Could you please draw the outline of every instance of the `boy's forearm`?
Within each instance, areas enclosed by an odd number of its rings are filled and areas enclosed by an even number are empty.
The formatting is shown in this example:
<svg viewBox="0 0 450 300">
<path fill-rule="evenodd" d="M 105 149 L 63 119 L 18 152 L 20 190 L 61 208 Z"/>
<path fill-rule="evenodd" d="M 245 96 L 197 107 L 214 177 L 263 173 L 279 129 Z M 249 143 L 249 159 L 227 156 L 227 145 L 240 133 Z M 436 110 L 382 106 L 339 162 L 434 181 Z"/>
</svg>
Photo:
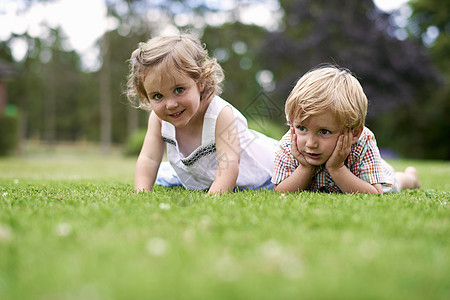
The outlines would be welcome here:
<svg viewBox="0 0 450 300">
<path fill-rule="evenodd" d="M 312 179 L 313 174 L 314 170 L 313 168 L 304 168 L 299 166 L 291 175 L 275 186 L 274 190 L 278 192 L 296 192 L 304 190 L 307 188 Z"/>
<path fill-rule="evenodd" d="M 339 188 L 343 193 L 382 193 L 382 191 L 377 189 L 371 184 L 361 179 L 355 175 L 346 167 L 342 166 L 341 168 L 335 169 L 328 169 L 328 171 L 333 180 Z"/>
</svg>

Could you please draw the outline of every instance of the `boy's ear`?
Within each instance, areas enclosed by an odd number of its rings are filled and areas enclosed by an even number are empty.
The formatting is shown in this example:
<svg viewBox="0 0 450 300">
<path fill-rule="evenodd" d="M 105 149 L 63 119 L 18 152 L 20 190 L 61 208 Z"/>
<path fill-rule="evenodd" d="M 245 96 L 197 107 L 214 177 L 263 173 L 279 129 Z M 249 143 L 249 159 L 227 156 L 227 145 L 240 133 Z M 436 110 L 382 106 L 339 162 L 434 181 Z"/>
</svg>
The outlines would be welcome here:
<svg viewBox="0 0 450 300">
<path fill-rule="evenodd" d="M 364 126 L 360 126 L 362 127 L 350 129 L 352 130 L 352 136 L 353 136 L 352 140 L 352 144 L 356 143 L 361 135 L 363 130 Z"/>
<path fill-rule="evenodd" d="M 351 129 L 353 138 L 352 139 L 352 144 L 356 143 L 361 135 L 362 132 L 364 128 L 364 126 L 362 126 L 360 127 Z"/>
</svg>

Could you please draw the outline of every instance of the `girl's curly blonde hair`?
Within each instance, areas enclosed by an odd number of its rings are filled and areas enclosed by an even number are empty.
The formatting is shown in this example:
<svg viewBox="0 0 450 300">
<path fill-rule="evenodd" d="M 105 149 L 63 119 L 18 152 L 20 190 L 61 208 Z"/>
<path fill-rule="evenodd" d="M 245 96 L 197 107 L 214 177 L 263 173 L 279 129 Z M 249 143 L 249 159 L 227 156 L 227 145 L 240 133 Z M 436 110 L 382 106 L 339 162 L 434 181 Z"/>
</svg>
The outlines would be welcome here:
<svg viewBox="0 0 450 300">
<path fill-rule="evenodd" d="M 196 82 L 198 86 L 203 86 L 200 96 L 201 100 L 206 99 L 213 95 L 220 95 L 222 91 L 222 83 L 224 79 L 224 74 L 222 69 L 215 58 L 210 58 L 206 49 L 201 43 L 199 39 L 189 34 L 180 34 L 176 35 L 161 36 L 150 39 L 147 43 L 139 43 L 139 47 L 133 51 L 129 60 L 129 74 L 126 94 L 131 103 L 140 108 L 145 109 L 151 109 L 149 100 L 143 85 L 146 76 L 151 70 L 151 68 L 157 66 L 163 69 L 176 71 L 191 78 Z"/>
</svg>

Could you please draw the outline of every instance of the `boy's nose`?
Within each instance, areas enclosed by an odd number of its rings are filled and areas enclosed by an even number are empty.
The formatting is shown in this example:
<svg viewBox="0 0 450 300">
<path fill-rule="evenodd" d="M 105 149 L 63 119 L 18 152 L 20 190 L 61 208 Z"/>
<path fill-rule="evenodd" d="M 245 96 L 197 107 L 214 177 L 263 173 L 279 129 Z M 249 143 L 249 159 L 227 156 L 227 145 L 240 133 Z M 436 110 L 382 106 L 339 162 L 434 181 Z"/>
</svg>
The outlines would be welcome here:
<svg viewBox="0 0 450 300">
<path fill-rule="evenodd" d="M 309 148 L 313 148 L 317 147 L 317 141 L 314 135 L 310 134 L 307 136 L 306 143 L 306 147 Z"/>
</svg>

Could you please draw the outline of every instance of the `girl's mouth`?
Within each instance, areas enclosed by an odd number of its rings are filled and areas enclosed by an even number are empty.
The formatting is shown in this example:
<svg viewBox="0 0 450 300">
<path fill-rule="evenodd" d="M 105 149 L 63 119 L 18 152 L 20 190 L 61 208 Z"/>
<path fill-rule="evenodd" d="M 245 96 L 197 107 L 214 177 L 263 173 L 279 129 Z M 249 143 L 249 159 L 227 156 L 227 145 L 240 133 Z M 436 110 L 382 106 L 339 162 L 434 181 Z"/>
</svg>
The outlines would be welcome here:
<svg viewBox="0 0 450 300">
<path fill-rule="evenodd" d="M 169 116 L 173 118 L 178 118 L 183 114 L 185 110 L 183 110 L 179 112 L 174 114 L 170 114 Z"/>
</svg>

